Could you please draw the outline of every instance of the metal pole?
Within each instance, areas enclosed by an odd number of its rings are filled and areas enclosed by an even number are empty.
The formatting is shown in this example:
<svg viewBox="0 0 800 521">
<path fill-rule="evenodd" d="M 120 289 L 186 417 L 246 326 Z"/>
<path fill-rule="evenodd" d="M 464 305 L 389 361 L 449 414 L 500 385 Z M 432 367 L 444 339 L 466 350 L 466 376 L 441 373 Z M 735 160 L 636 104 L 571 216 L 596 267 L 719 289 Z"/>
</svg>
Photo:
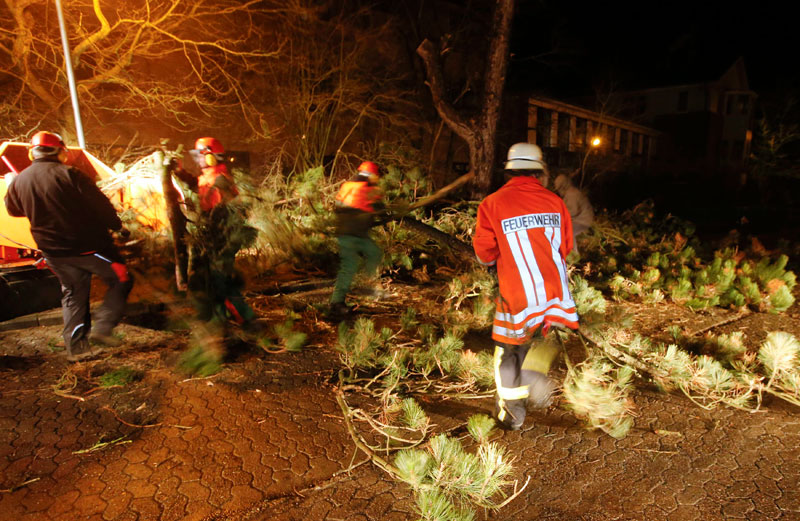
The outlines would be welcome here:
<svg viewBox="0 0 800 521">
<path fill-rule="evenodd" d="M 66 30 L 61 4 L 61 0 L 55 0 L 63 48 L 64 57 L 72 104 L 77 136 L 80 148 L 85 150 L 85 142 L 80 112 L 78 100 L 78 96 L 75 82 Z"/>
</svg>

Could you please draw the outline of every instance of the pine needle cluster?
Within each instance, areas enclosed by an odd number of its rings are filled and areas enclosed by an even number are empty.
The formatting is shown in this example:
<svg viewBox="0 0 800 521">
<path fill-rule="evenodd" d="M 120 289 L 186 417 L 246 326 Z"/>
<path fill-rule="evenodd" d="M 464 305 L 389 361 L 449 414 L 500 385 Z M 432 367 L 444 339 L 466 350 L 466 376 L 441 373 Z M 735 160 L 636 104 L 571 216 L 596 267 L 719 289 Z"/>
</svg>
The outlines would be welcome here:
<svg viewBox="0 0 800 521">
<path fill-rule="evenodd" d="M 593 287 L 587 280 L 578 275 L 574 275 L 570 280 L 571 284 L 570 291 L 575 302 L 577 312 L 582 321 L 587 320 L 592 321 L 602 317 L 606 313 L 607 305 L 607 301 L 603 296 L 602 292 Z"/>
<path fill-rule="evenodd" d="M 465 333 L 470 330 L 484 330 L 491 326 L 495 310 L 494 298 L 497 293 L 497 279 L 483 269 L 474 269 L 458 277 L 453 277 L 448 284 L 445 293 L 445 319 L 447 324 Z"/>
<path fill-rule="evenodd" d="M 466 201 L 457 203 L 439 210 L 423 221 L 428 224 L 468 244 L 471 244 L 477 219 L 477 209 L 480 201 Z"/>
<path fill-rule="evenodd" d="M 271 326 L 275 341 L 267 337 L 260 338 L 260 345 L 266 351 L 271 353 L 280 352 L 300 352 L 307 342 L 308 336 L 305 332 L 295 330 L 295 323 L 300 316 L 291 310 L 285 310 L 284 314 L 286 318 L 284 322 L 275 324 Z"/>
<path fill-rule="evenodd" d="M 679 390 L 701 407 L 711 409 L 720 404 L 747 410 L 758 410 L 766 393 L 800 406 L 800 343 L 793 335 L 783 332 L 771 332 L 756 352 L 748 351 L 744 345 L 742 332 L 719 336 L 707 335 L 700 344 L 693 343 L 691 353 L 677 344 L 655 344 L 646 339 L 637 336 L 625 342 L 606 339 L 600 343 L 605 344 L 607 352 L 615 352 L 619 349 L 634 359 L 638 370 L 642 370 L 665 391 Z"/>
<path fill-rule="evenodd" d="M 632 387 L 631 380 L 634 370 L 628 366 L 618 367 L 602 356 L 596 354 L 569 370 L 564 383 L 563 395 L 568 407 L 580 418 L 584 419 L 590 428 L 602 430 L 614 438 L 621 438 L 625 436 L 633 424 L 632 412 L 633 406 L 629 393 Z"/>
<path fill-rule="evenodd" d="M 399 451 L 393 460 L 399 477 L 414 490 L 418 514 L 422 520 L 452 521 L 471 520 L 475 518 L 474 506 L 489 509 L 499 509 L 502 505 L 501 500 L 508 496 L 506 489 L 512 484 L 509 478 L 513 471 L 513 467 L 505 449 L 488 440 L 495 425 L 494 420 L 485 415 L 476 415 L 468 419 L 468 430 L 477 445 L 476 453 L 468 452 L 459 440 L 443 434 L 431 438 L 424 449 L 410 449 Z"/>
<path fill-rule="evenodd" d="M 399 343 L 398 334 L 387 328 L 377 331 L 373 321 L 360 317 L 350 328 L 344 321 L 339 327 L 339 342 L 337 347 L 341 360 L 349 374 L 348 381 L 358 381 L 363 378 L 370 379 L 370 383 L 381 382 L 384 388 L 383 395 L 393 392 L 398 386 L 408 390 L 423 392 L 433 386 L 442 391 L 477 392 L 493 385 L 492 357 L 486 353 L 476 353 L 464 349 L 464 343 L 461 337 L 451 330 L 438 337 L 428 323 L 420 325 L 417 330 L 417 341 Z"/>
<path fill-rule="evenodd" d="M 582 248 L 583 273 L 601 289 L 608 289 L 617 300 L 639 297 L 648 302 L 657 303 L 666 298 L 696 310 L 717 306 L 736 308 L 748 307 L 755 310 L 777 313 L 787 310 L 794 301 L 791 291 L 796 285 L 795 273 L 785 270 L 789 258 L 784 254 L 775 259 L 767 257 L 747 258 L 744 252 L 731 248 L 715 251 L 709 261 L 697 253 L 699 242 L 694 235 L 694 227 L 689 223 L 673 217 L 657 219 L 651 203 L 643 203 L 614 221 L 601 216 L 584 241 Z"/>
<path fill-rule="evenodd" d="M 252 225 L 260 231 L 255 246 L 263 262 L 269 266 L 288 261 L 301 264 L 308 263 L 324 265 L 335 257 L 335 248 L 331 232 L 334 218 L 329 204 L 335 194 L 336 186 L 330 179 L 326 178 L 322 167 L 316 167 L 297 174 L 284 177 L 276 175 L 266 177 L 262 185 L 254 189 L 250 218 Z"/>
</svg>

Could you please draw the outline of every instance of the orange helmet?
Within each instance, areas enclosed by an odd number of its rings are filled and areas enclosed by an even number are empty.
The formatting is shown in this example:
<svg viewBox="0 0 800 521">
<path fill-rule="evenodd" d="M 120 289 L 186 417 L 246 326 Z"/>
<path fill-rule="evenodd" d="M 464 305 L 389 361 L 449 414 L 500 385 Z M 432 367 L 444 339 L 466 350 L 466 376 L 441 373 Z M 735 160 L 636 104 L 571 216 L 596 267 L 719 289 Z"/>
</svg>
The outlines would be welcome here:
<svg viewBox="0 0 800 521">
<path fill-rule="evenodd" d="M 198 139 L 195 144 L 195 149 L 192 151 L 195 158 L 201 168 L 217 166 L 223 160 L 224 148 L 218 139 L 211 137 L 203 137 Z"/>
<path fill-rule="evenodd" d="M 36 159 L 48 157 L 55 157 L 62 163 L 66 162 L 68 155 L 66 146 L 61 137 L 57 134 L 46 131 L 39 131 L 31 138 L 30 147 L 28 151 L 28 157 L 32 162 Z"/>
<path fill-rule="evenodd" d="M 195 149 L 204 153 L 223 154 L 225 151 L 223 146 L 220 141 L 215 138 L 211 137 L 204 137 L 197 139 L 195 145 Z"/>
<path fill-rule="evenodd" d="M 359 166 L 357 172 L 369 175 L 375 175 L 375 176 L 379 175 L 379 169 L 378 165 L 373 162 L 369 161 L 363 161 Z"/>
<path fill-rule="evenodd" d="M 62 138 L 58 134 L 46 131 L 38 131 L 32 138 L 30 143 L 31 147 L 42 147 L 66 149 L 66 146 Z"/>
</svg>

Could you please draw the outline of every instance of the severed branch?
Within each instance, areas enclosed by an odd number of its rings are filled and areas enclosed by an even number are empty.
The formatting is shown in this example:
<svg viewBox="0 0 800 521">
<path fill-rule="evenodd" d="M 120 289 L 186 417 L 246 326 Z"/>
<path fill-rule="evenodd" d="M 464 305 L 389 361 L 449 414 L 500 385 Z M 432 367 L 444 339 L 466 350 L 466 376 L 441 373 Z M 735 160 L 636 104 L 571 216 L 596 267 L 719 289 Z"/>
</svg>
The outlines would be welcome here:
<svg viewBox="0 0 800 521">
<path fill-rule="evenodd" d="M 426 206 L 442 198 L 449 193 L 470 181 L 474 178 L 474 172 L 468 172 L 449 184 L 432 194 L 419 200 L 412 204 L 406 209 L 406 213 L 418 208 Z"/>
<path fill-rule="evenodd" d="M 366 454 L 375 464 L 397 480 L 399 474 L 397 469 L 382 457 L 374 453 L 358 434 L 351 420 L 351 412 L 344 398 L 344 394 L 340 388 L 337 392 L 336 399 L 342 411 L 346 427 L 356 447 Z"/>
<path fill-rule="evenodd" d="M 735 322 L 744 318 L 750 314 L 749 310 L 735 315 L 726 317 L 707 326 L 694 331 L 689 332 L 685 335 L 689 337 L 698 335 L 706 332 L 712 329 Z"/>
</svg>

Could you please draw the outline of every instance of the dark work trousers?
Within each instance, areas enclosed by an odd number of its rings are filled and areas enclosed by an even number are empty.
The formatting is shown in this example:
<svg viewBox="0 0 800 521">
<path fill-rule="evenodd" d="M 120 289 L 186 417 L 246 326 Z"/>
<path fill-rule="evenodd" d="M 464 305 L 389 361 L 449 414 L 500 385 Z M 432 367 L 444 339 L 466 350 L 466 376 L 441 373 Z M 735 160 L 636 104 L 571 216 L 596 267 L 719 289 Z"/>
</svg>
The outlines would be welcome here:
<svg viewBox="0 0 800 521">
<path fill-rule="evenodd" d="M 520 345 L 513 345 L 500 342 L 496 342 L 494 357 L 494 361 L 496 392 L 496 400 L 498 419 L 513 425 L 521 425 L 525 418 L 526 407 L 530 394 L 531 386 L 547 375 L 551 364 L 558 352 L 558 348 L 548 339 L 543 338 L 539 329 L 530 342 Z"/>
<path fill-rule="evenodd" d="M 60 281 L 62 292 L 62 310 L 64 325 L 63 336 L 67 348 L 88 335 L 92 328 L 97 335 L 110 336 L 113 328 L 122 318 L 127 297 L 133 285 L 133 281 L 124 264 L 115 262 L 97 253 L 77 256 L 59 257 L 46 257 L 47 264 Z M 102 306 L 95 313 L 95 323 L 92 327 L 90 313 L 90 298 L 91 278 L 93 274 L 98 276 L 108 287 Z"/>
</svg>

